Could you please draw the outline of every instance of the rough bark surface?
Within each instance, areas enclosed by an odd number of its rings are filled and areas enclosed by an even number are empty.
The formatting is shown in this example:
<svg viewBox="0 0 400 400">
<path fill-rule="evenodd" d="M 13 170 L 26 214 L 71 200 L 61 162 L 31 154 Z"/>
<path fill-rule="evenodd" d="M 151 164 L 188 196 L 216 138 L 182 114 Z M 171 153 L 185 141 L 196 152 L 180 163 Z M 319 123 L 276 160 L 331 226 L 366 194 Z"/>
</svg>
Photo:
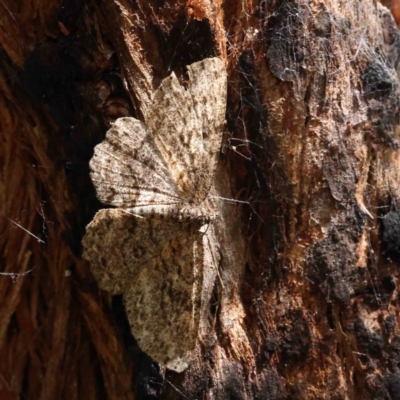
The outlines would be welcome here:
<svg viewBox="0 0 400 400">
<path fill-rule="evenodd" d="M 399 154 L 400 94 L 399 77 L 400 35 L 389 9 L 374 1 L 235 1 L 231 0 L 145 1 L 72 1 L 16 2 L 0 1 L 0 260 L 0 399 L 131 399 L 135 398 L 196 399 L 397 399 L 400 385 L 399 275 L 400 249 L 400 158 Z M 227 121 L 216 180 L 216 191 L 223 199 L 215 232 L 220 254 L 219 276 L 214 289 L 206 327 L 190 368 L 181 374 L 162 369 L 138 349 L 129 329 L 120 298 L 99 291 L 88 264 L 81 259 L 81 242 L 86 226 L 101 207 L 89 178 L 88 161 L 110 125 L 117 117 L 132 116 L 142 120 L 156 87 L 173 71 L 185 83 L 187 65 L 215 55 L 224 60 L 228 73 Z"/>
</svg>

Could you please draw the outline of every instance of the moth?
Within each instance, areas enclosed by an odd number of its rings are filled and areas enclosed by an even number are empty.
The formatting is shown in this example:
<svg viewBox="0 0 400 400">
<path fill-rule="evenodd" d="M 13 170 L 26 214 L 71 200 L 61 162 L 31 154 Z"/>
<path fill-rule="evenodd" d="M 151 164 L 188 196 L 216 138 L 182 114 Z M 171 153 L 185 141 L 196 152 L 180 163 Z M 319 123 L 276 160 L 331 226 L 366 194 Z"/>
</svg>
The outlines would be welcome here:
<svg viewBox="0 0 400 400">
<path fill-rule="evenodd" d="M 186 89 L 178 80 L 174 73 L 164 80 L 154 94 L 143 121 L 128 117 L 118 119 L 107 133 L 103 142 L 96 146 L 90 164 L 91 176 L 99 201 L 115 208 L 101 209 L 88 226 L 83 241 L 83 257 L 90 262 L 92 272 L 101 288 L 113 294 L 122 294 L 132 333 L 141 348 L 160 364 L 178 372 L 184 371 L 189 365 L 199 332 L 205 299 L 202 295 L 206 268 L 212 268 L 212 239 L 209 234 L 214 216 L 211 192 L 221 144 L 226 108 L 227 75 L 223 62 L 218 58 L 208 58 L 187 67 L 189 79 Z"/>
</svg>

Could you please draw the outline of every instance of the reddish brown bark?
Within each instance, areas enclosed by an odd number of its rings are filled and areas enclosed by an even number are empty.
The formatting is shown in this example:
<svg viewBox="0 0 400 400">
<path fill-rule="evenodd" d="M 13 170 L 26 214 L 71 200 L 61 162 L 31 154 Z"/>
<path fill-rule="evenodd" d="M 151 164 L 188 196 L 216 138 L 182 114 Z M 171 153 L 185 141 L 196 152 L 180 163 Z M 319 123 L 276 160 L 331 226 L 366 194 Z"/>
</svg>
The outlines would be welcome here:
<svg viewBox="0 0 400 400">
<path fill-rule="evenodd" d="M 398 329 L 399 198 L 398 167 L 399 82 L 397 73 L 400 37 L 389 10 L 371 1 L 318 3 L 314 2 L 158 1 L 136 2 L 120 1 L 14 3 L 3 0 L 0 4 L 0 162 L 0 250 L 2 274 L 0 278 L 0 397 L 33 399 L 116 398 L 166 398 L 355 399 L 359 398 L 396 399 L 400 382 L 398 364 L 400 335 Z M 94 145 L 102 140 L 110 121 L 129 114 L 141 119 L 154 89 L 173 71 L 184 81 L 186 65 L 210 56 L 220 56 L 226 64 L 229 80 L 226 130 L 217 179 L 218 192 L 240 202 L 224 207 L 226 227 L 218 227 L 221 238 L 225 229 L 231 234 L 221 247 L 221 280 L 215 285 L 213 306 L 210 310 L 210 340 L 199 345 L 194 362 L 184 374 L 161 370 L 138 349 L 127 327 L 120 300 L 99 292 L 81 253 L 80 243 L 86 225 L 99 208 L 87 170 Z"/>
</svg>

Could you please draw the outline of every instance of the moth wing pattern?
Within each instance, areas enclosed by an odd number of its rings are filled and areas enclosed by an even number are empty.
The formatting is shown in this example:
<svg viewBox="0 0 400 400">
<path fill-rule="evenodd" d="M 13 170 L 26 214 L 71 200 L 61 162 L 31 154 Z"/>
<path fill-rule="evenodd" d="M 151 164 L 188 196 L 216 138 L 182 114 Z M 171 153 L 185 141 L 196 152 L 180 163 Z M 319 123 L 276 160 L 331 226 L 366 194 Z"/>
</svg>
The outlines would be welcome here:
<svg viewBox="0 0 400 400">
<path fill-rule="evenodd" d="M 200 318 L 204 257 L 203 253 L 202 238 L 198 232 L 199 227 L 195 224 L 190 227 L 186 227 L 165 246 L 159 257 L 152 259 L 141 269 L 139 274 L 125 293 L 124 298 L 125 307 L 132 332 L 142 350 L 168 368 L 180 372 L 187 368 L 197 339 Z"/>
<path fill-rule="evenodd" d="M 104 141 L 97 146 L 90 164 L 91 176 L 100 202 L 119 208 L 99 211 L 88 226 L 83 241 L 83 257 L 90 261 L 92 271 L 101 288 L 114 294 L 122 293 L 131 330 L 140 347 L 158 362 L 180 373 L 188 367 L 202 324 L 201 319 L 205 318 L 204 303 L 208 303 L 214 283 L 203 284 L 204 279 L 214 280 L 216 273 L 212 251 L 208 231 L 212 231 L 213 212 L 210 191 L 213 182 L 222 136 L 226 103 L 226 73 L 223 62 L 215 57 L 188 66 L 189 80 L 187 90 L 182 86 L 174 74 L 164 80 L 155 93 L 145 116 L 145 123 L 130 117 L 118 119 L 107 133 Z"/>
<path fill-rule="evenodd" d="M 94 155 L 90 162 L 91 178 L 95 186 L 98 199 L 103 203 L 118 207 L 124 208 L 164 204 L 165 205 L 176 204 L 180 202 L 179 195 L 167 169 L 154 146 L 144 124 L 134 118 L 126 117 L 118 119 L 107 133 L 104 141 L 95 147 Z"/>
<path fill-rule="evenodd" d="M 227 95 L 227 80 L 225 68 L 223 62 L 218 58 L 210 58 L 188 66 L 188 73 L 190 78 L 189 87 L 193 103 L 193 107 L 197 118 L 200 122 L 202 133 L 202 158 L 198 173 L 194 178 L 198 188 L 201 182 L 201 193 L 198 192 L 197 196 L 205 197 L 209 191 L 213 181 L 218 159 L 218 155 L 221 145 L 223 128 L 225 122 L 225 118 Z"/>
<path fill-rule="evenodd" d="M 91 223 L 87 226 L 85 235 L 82 242 L 84 250 L 83 257 L 91 263 L 91 270 L 100 288 L 114 294 L 122 294 L 131 281 L 135 281 L 143 265 L 152 258 L 157 259 L 163 249 L 171 239 L 178 234 L 183 227 L 174 220 L 155 213 L 150 219 L 142 216 L 133 214 L 135 210 L 111 209 L 103 209 L 98 212 Z"/>
<path fill-rule="evenodd" d="M 189 79 L 188 90 L 181 86 L 175 74 L 164 80 L 154 95 L 153 102 L 149 108 L 146 117 L 146 122 L 154 135 L 154 142 L 169 167 L 174 181 L 181 189 L 187 199 L 194 200 L 198 203 L 204 200 L 210 188 L 217 161 L 217 157 L 222 138 L 222 129 L 224 122 L 226 102 L 226 74 L 223 62 L 217 58 L 209 58 L 202 61 L 195 63 L 188 67 Z"/>
</svg>

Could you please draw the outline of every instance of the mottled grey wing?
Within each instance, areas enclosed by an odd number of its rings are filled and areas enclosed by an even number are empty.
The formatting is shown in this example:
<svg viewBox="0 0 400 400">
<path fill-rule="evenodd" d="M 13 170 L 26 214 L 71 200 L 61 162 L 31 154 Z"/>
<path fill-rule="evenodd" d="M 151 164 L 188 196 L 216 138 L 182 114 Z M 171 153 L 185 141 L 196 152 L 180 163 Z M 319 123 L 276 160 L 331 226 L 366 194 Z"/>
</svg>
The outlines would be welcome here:
<svg viewBox="0 0 400 400">
<path fill-rule="evenodd" d="M 181 195 L 162 159 L 149 136 L 143 123 L 133 118 L 119 118 L 107 133 L 104 141 L 95 147 L 94 155 L 90 162 L 91 172 L 91 178 L 95 186 L 98 198 L 102 203 L 124 208 L 157 205 L 170 205 L 179 203 Z"/>
<path fill-rule="evenodd" d="M 122 293 L 126 287 L 135 282 L 141 269 L 150 259 L 159 257 L 163 249 L 173 237 L 179 234 L 186 224 L 181 225 L 171 218 L 165 218 L 159 214 L 149 215 L 145 218 L 141 216 L 132 214 L 130 210 L 112 209 L 105 209 L 98 212 L 91 223 L 87 226 L 85 235 L 82 242 L 84 248 L 83 257 L 90 262 L 92 272 L 100 288 L 114 294 Z M 164 279 L 160 274 L 159 279 Z"/>
<path fill-rule="evenodd" d="M 186 199 L 193 200 L 198 203 L 204 200 L 208 193 L 212 181 L 217 160 L 217 154 L 222 138 L 222 129 L 224 121 L 226 102 L 226 72 L 222 61 L 217 58 L 211 58 L 188 66 L 190 79 L 189 90 L 182 87 L 174 74 L 164 80 L 155 93 L 146 115 L 146 124 L 152 133 L 154 142 L 172 176 L 173 180 L 185 194 Z"/>
<path fill-rule="evenodd" d="M 198 194 L 201 196 L 206 196 L 211 186 L 217 164 L 219 150 L 221 146 L 222 136 L 225 121 L 227 94 L 227 74 L 222 60 L 218 58 L 209 58 L 188 66 L 188 71 L 190 79 L 189 86 L 189 91 L 192 98 L 194 110 L 198 120 L 200 120 L 202 132 L 202 149 L 203 158 L 200 163 L 200 169 L 202 172 L 195 178 L 196 186 L 200 186 L 200 181 L 205 193 Z"/>
<path fill-rule="evenodd" d="M 165 246 L 159 257 L 152 259 L 142 268 L 138 277 L 131 284 L 124 294 L 124 302 L 132 332 L 142 350 L 146 352 L 158 362 L 170 369 L 181 372 L 187 368 L 190 362 L 192 351 L 194 350 L 199 331 L 199 322 L 201 311 L 201 300 L 203 277 L 204 252 L 202 238 L 198 226 L 193 226 L 189 229 L 184 229 Z"/>
</svg>

